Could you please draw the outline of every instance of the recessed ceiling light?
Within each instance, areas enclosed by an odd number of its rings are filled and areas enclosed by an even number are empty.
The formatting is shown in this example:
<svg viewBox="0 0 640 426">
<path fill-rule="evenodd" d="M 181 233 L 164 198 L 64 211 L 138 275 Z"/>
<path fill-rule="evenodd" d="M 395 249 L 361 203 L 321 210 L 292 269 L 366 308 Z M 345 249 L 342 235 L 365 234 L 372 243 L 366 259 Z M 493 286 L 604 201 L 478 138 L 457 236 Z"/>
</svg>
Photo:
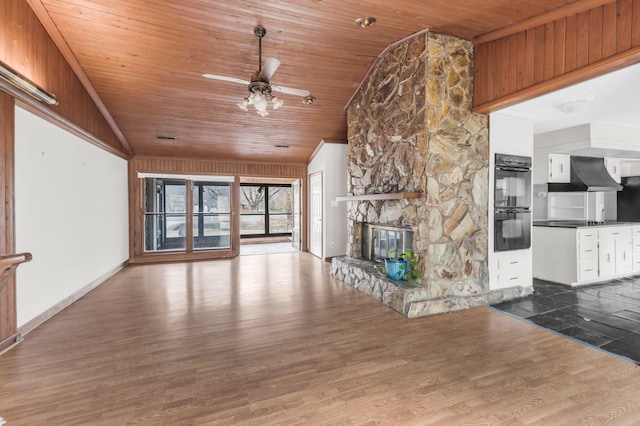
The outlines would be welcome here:
<svg viewBox="0 0 640 426">
<path fill-rule="evenodd" d="M 376 18 L 372 17 L 360 17 L 355 20 L 355 23 L 363 28 L 369 27 L 370 26 L 376 23 Z"/>
<path fill-rule="evenodd" d="M 311 96 L 307 96 L 303 98 L 302 102 L 306 105 L 310 105 L 314 103 L 316 99 L 315 97 Z"/>
</svg>

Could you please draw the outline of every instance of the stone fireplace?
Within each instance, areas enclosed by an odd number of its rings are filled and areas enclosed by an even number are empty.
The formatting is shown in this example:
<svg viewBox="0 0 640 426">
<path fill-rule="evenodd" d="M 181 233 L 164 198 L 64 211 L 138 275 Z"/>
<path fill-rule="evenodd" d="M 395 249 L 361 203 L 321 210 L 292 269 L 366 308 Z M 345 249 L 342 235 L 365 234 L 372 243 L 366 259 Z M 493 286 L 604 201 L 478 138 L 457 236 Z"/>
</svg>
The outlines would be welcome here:
<svg viewBox="0 0 640 426">
<path fill-rule="evenodd" d="M 348 192 L 352 199 L 348 203 L 347 257 L 333 258 L 331 271 L 333 275 L 409 317 L 416 317 L 457 310 L 521 296 L 522 288 L 490 291 L 487 266 L 488 177 L 489 157 L 487 116 L 472 113 L 473 75 L 473 47 L 472 42 L 427 31 L 391 48 L 369 74 L 348 106 Z M 413 285 L 389 280 L 377 273 L 371 263 L 363 259 L 363 222 L 411 229 L 413 236 L 413 252 L 418 259 L 422 277 Z"/>
</svg>

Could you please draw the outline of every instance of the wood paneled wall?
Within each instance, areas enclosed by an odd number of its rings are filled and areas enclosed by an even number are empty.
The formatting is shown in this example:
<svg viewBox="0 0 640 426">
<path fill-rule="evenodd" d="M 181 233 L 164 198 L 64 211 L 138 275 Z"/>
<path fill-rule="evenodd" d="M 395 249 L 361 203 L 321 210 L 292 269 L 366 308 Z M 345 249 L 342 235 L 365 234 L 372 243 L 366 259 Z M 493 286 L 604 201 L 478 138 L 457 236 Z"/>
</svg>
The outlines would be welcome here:
<svg viewBox="0 0 640 426">
<path fill-rule="evenodd" d="M 36 16 L 26 0 L 0 0 L 0 60 L 4 62 L 42 87 L 56 95 L 60 104 L 56 106 L 47 106 L 31 99 L 26 95 L 19 94 L 27 104 L 36 106 L 45 117 L 57 116 L 53 121 L 104 149 L 123 157 L 130 157 L 129 153 L 112 130 Z"/>
<path fill-rule="evenodd" d="M 302 183 L 303 200 L 302 223 L 306 223 L 306 179 L 307 168 L 306 164 L 288 164 L 250 163 L 234 161 L 198 159 L 179 159 L 136 156 L 129 161 L 130 258 L 131 262 L 145 262 L 233 257 L 239 254 L 239 197 L 234 197 L 232 220 L 233 225 L 231 250 L 168 254 L 158 253 L 144 253 L 143 194 L 142 180 L 136 175 L 140 172 L 145 173 L 155 173 L 236 176 L 233 192 L 237 194 L 240 177 L 281 178 L 300 179 Z M 306 233 L 302 233 L 302 248 L 306 247 Z"/>
<path fill-rule="evenodd" d="M 475 56 L 474 112 L 485 113 L 609 72 L 640 61 L 640 0 L 617 0 L 507 35 L 494 39 L 484 36 L 477 39 Z"/>
<path fill-rule="evenodd" d="M 291 164 L 251 163 L 211 159 L 188 159 L 147 157 L 137 156 L 130 161 L 137 172 L 143 172 L 172 173 L 193 174 L 205 174 L 242 176 L 293 178 L 304 178 L 306 175 L 306 164 Z"/>
<path fill-rule="evenodd" d="M 14 98 L 0 91 L 0 233 L 0 254 L 15 254 L 14 186 Z M 15 276 L 10 278 L 6 285 L 0 291 L 0 351 L 14 343 L 17 331 Z"/>
</svg>

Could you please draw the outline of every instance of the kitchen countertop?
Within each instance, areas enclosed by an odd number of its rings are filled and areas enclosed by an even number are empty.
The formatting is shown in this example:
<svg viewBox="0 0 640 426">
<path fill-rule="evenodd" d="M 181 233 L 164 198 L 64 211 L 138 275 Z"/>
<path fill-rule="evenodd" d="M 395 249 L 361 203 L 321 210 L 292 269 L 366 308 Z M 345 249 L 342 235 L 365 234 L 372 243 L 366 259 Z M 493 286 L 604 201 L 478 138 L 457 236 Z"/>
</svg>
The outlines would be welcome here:
<svg viewBox="0 0 640 426">
<path fill-rule="evenodd" d="M 640 225 L 640 222 L 624 222 L 612 220 L 607 220 L 603 222 L 599 223 L 592 222 L 588 222 L 584 220 L 539 220 L 533 222 L 533 226 L 548 227 L 571 228 L 596 227 L 617 226 L 627 226 Z"/>
</svg>

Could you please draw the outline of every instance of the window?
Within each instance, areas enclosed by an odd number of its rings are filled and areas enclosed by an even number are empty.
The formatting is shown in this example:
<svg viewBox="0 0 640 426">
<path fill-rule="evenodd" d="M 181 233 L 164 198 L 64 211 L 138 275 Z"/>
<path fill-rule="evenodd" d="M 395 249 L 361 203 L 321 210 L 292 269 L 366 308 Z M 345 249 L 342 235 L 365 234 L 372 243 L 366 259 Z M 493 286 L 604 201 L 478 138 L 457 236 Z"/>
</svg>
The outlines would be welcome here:
<svg viewBox="0 0 640 426">
<path fill-rule="evenodd" d="M 241 206 L 240 223 L 240 235 L 246 237 L 268 236 L 277 235 L 290 235 L 293 227 L 292 202 L 292 187 L 288 185 L 256 185 L 249 184 L 240 186 L 240 202 Z"/>
<path fill-rule="evenodd" d="M 159 177 L 145 177 L 144 184 L 145 211 L 144 216 L 144 249 L 148 252 L 179 250 L 230 248 L 231 244 L 231 183 L 227 180 L 221 182 Z M 187 191 L 191 188 L 191 206 L 187 205 Z M 188 226 L 192 226 L 192 240 L 188 240 Z M 186 219 L 191 217 L 191 223 Z"/>
<path fill-rule="evenodd" d="M 268 214 L 269 234 L 284 234 L 291 233 L 293 225 L 292 218 L 292 187 L 268 187 Z"/>
<path fill-rule="evenodd" d="M 265 212 L 266 214 L 265 203 L 266 194 L 264 186 L 254 186 L 242 185 L 240 189 L 241 217 L 240 215 L 240 235 L 265 235 L 266 231 Z"/>
</svg>

